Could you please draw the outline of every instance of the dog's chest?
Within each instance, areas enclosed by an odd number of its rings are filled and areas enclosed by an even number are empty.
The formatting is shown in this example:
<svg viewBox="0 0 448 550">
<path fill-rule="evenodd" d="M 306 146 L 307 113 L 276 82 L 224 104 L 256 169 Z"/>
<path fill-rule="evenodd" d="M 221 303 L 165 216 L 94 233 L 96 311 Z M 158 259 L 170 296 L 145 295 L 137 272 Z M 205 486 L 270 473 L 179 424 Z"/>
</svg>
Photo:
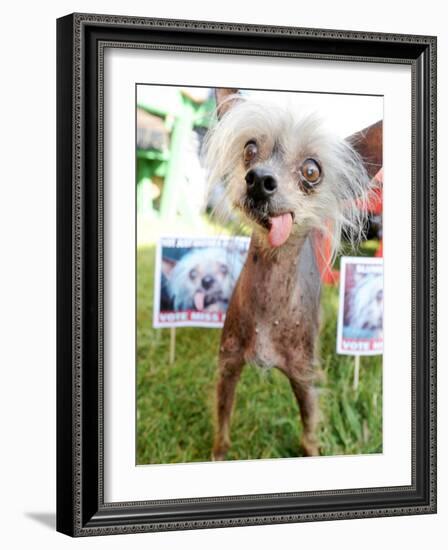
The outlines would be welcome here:
<svg viewBox="0 0 448 550">
<path fill-rule="evenodd" d="M 253 315 L 251 320 L 247 320 L 247 329 L 245 351 L 245 360 L 256 364 L 262 367 L 282 366 L 298 354 L 303 354 L 306 349 L 308 354 L 312 354 L 314 335 L 315 331 L 311 317 L 306 315 L 307 309 L 304 303 L 304 298 L 300 291 L 300 287 L 291 288 L 291 295 L 278 296 L 278 304 L 262 298 L 255 304 L 252 310 Z"/>
<path fill-rule="evenodd" d="M 238 323 L 244 350 L 244 360 L 264 367 L 281 366 L 298 356 L 307 357 L 313 355 L 314 341 L 317 334 L 319 305 L 319 292 L 320 284 L 313 256 L 309 255 L 310 250 L 303 250 L 300 256 L 292 253 L 288 256 L 271 258 L 260 256 L 257 251 L 251 249 L 239 281 L 235 299 L 236 303 L 230 310 L 229 315 L 238 315 L 239 319 Z"/>
</svg>

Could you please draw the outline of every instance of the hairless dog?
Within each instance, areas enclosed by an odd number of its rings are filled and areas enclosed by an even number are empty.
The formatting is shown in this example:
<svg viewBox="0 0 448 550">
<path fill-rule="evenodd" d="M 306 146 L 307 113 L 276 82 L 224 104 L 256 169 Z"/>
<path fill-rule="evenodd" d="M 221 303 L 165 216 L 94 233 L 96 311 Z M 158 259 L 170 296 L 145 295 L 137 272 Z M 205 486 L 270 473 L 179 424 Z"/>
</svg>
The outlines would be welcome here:
<svg viewBox="0 0 448 550">
<path fill-rule="evenodd" d="M 229 304 L 220 344 L 216 401 L 216 429 L 212 456 L 214 460 L 223 460 L 230 446 L 230 422 L 236 387 L 244 365 L 249 363 L 268 368 L 276 367 L 287 376 L 299 407 L 303 427 L 301 444 L 306 457 L 320 454 L 316 433 L 318 406 L 313 382 L 317 355 L 321 284 L 312 232 L 326 232 L 332 243 L 333 257 L 337 253 L 342 233 L 354 243 L 361 238 L 365 224 L 366 206 L 371 177 L 381 166 L 381 150 L 382 122 L 378 123 L 344 140 L 330 133 L 316 116 L 298 114 L 289 107 L 241 96 L 236 89 L 218 89 L 216 93 L 218 106 L 218 123 L 210 131 L 206 141 L 206 155 L 210 184 L 224 182 L 225 194 L 221 209 L 218 204 L 217 213 L 229 211 L 229 204 L 241 214 L 241 220 L 252 228 L 252 238 L 247 258 Z"/>
</svg>

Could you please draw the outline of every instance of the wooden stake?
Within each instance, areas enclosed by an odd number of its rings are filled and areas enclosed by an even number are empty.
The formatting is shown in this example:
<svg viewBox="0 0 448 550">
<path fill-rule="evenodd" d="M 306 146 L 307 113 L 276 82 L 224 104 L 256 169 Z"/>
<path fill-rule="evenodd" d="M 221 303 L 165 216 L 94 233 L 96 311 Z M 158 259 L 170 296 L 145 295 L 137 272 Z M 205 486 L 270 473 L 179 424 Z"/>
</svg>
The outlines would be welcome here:
<svg viewBox="0 0 448 550">
<path fill-rule="evenodd" d="M 354 373 L 353 388 L 356 391 L 358 389 L 359 381 L 360 358 L 360 356 L 359 355 L 355 355 Z"/>
<path fill-rule="evenodd" d="M 175 360 L 175 356 L 176 336 L 176 328 L 171 326 L 170 331 L 170 338 L 169 359 L 169 364 L 173 364 Z"/>
</svg>

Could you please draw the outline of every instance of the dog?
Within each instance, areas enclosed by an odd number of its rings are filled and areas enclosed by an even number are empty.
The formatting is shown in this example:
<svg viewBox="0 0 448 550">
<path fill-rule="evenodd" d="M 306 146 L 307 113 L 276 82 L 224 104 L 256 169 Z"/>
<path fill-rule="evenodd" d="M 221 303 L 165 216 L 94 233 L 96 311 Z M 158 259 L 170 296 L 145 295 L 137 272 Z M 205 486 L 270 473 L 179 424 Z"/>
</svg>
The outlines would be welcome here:
<svg viewBox="0 0 448 550">
<path fill-rule="evenodd" d="M 316 434 L 318 411 L 316 393 L 313 385 L 317 352 L 316 346 L 319 330 L 320 290 L 321 284 L 313 238 L 315 232 L 327 233 L 332 243 L 333 258 L 338 251 L 342 233 L 355 244 L 362 236 L 366 213 L 365 207 L 371 178 L 369 172 L 377 161 L 365 164 L 355 146 L 364 146 L 367 139 L 378 131 L 377 126 L 364 130 L 348 141 L 330 134 L 316 115 L 300 116 L 287 107 L 240 95 L 238 89 L 216 89 L 217 109 L 217 122 L 205 138 L 205 161 L 211 190 L 218 181 L 224 183 L 224 197 L 215 214 L 219 217 L 231 207 L 238 212 L 243 223 L 252 229 L 251 242 L 246 260 L 229 303 L 220 343 L 216 392 L 216 424 L 212 460 L 224 460 L 230 445 L 230 422 L 236 386 L 245 363 L 278 369 L 287 376 L 299 407 L 303 426 L 301 443 L 305 456 L 319 455 L 319 446 Z"/>
<path fill-rule="evenodd" d="M 216 312 L 226 312 L 230 297 L 243 265 L 244 257 L 239 251 L 228 249 L 224 247 L 205 247 L 193 249 L 176 262 L 164 258 L 162 262 L 162 268 L 165 279 L 165 290 L 168 295 L 171 306 L 174 311 L 186 311 L 190 310 Z"/>
</svg>

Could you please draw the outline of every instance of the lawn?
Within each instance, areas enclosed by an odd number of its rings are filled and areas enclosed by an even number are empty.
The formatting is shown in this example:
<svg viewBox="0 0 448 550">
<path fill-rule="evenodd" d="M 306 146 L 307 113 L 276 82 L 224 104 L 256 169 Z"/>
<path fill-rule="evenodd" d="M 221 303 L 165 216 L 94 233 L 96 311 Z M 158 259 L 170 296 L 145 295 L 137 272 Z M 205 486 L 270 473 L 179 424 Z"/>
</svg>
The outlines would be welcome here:
<svg viewBox="0 0 448 550">
<path fill-rule="evenodd" d="M 137 280 L 137 464 L 172 463 L 210 460 L 211 448 L 213 438 L 214 390 L 220 333 L 218 329 L 182 328 L 176 329 L 176 360 L 171 366 L 168 361 L 170 334 L 168 329 L 152 329 L 152 316 L 154 247 L 138 248 Z M 322 301 L 322 328 L 320 342 L 320 361 L 318 388 L 321 418 L 318 434 L 322 455 L 377 453 L 382 452 L 382 357 L 361 357 L 360 383 L 356 393 L 352 388 L 354 365 L 354 358 L 335 354 L 336 321 L 338 299 L 337 288 L 324 287 Z M 242 459 L 292 457 L 300 455 L 299 442 L 302 427 L 297 406 L 286 377 L 275 369 L 265 372 L 253 366 L 246 366 L 238 386 L 232 424 L 232 446 L 228 454 L 227 459 Z"/>
</svg>

